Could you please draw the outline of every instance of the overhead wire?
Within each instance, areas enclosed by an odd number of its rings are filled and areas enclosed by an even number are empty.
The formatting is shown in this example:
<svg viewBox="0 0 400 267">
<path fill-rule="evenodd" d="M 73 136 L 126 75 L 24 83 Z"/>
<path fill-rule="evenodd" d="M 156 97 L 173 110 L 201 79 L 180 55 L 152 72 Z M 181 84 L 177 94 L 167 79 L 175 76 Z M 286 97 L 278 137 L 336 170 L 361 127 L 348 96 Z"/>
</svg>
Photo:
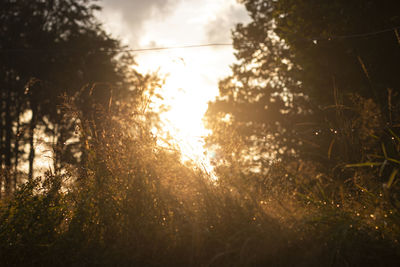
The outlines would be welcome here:
<svg viewBox="0 0 400 267">
<path fill-rule="evenodd" d="M 310 38 L 306 38 L 312 41 L 317 40 L 329 40 L 346 39 L 350 39 L 366 37 L 377 35 L 384 33 L 390 32 L 394 31 L 396 33 L 399 28 L 400 30 L 400 26 L 396 26 L 398 27 L 387 28 L 382 30 L 367 32 L 363 33 L 359 33 L 347 35 L 335 35 L 327 37 L 322 37 Z"/>
<path fill-rule="evenodd" d="M 227 46 L 231 46 L 234 44 L 230 43 L 208 43 L 207 44 L 203 44 L 185 45 L 179 46 L 157 47 L 142 48 L 124 49 L 100 49 L 95 51 L 97 52 L 101 52 L 105 53 L 110 52 L 142 52 L 151 51 L 170 50 L 174 49 L 197 48 L 204 47 Z M 0 51 L 9 52 L 15 52 L 34 51 L 32 52 L 39 51 L 81 51 L 84 49 L 64 48 L 0 48 Z"/>
<path fill-rule="evenodd" d="M 203 44 L 183 45 L 177 46 L 155 47 L 142 48 L 114 49 L 99 49 L 95 52 L 105 53 L 109 53 L 138 52 L 157 51 L 166 50 L 181 49 L 196 48 L 206 47 L 227 46 L 232 46 L 234 43 L 207 43 Z M 377 31 L 366 32 L 347 35 L 334 35 L 327 37 L 305 37 L 300 39 L 308 40 L 315 42 L 315 41 L 328 40 L 326 41 L 345 39 L 350 39 L 366 37 L 373 36 L 393 31 L 400 43 L 400 39 L 399 34 L 400 26 L 388 28 Z M 0 52 L 22 52 L 55 51 L 82 51 L 82 48 L 44 48 L 0 48 Z"/>
</svg>

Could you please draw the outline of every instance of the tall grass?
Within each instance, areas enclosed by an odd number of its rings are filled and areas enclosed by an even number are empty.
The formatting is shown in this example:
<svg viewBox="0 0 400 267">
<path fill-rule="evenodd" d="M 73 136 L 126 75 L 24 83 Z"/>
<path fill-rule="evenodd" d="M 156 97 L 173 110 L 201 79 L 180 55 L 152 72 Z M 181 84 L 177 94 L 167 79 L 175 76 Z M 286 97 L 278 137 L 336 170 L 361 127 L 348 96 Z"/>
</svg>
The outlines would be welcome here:
<svg viewBox="0 0 400 267">
<path fill-rule="evenodd" d="M 214 182 L 207 174 L 182 164 L 178 153 L 158 146 L 156 138 L 150 134 L 150 129 L 141 116 L 101 113 L 101 119 L 94 120 L 71 107 L 79 123 L 84 159 L 75 171 L 62 175 L 55 175 L 49 172 L 45 176 L 22 184 L 11 200 L 1 203 L 0 218 L 0 264 L 6 266 L 290 266 L 397 266 L 400 253 L 398 243 L 399 233 L 399 203 L 397 197 L 398 187 L 397 178 L 390 177 L 385 187 L 373 177 L 376 173 L 359 168 L 352 169 L 352 182 L 335 181 L 334 175 L 318 173 L 311 162 L 303 162 L 302 165 L 276 163 L 267 175 L 250 175 L 234 169 L 219 169 L 220 181 Z"/>
</svg>

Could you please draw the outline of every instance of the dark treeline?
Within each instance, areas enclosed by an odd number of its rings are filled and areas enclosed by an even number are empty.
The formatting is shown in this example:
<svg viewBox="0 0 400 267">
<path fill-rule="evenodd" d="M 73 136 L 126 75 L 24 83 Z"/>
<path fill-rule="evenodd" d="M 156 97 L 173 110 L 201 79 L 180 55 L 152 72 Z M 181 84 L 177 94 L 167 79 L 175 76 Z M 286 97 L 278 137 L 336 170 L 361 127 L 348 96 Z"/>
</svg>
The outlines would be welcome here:
<svg viewBox="0 0 400 267">
<path fill-rule="evenodd" d="M 250 163 L 262 168 L 268 168 L 271 157 L 281 159 L 296 158 L 321 163 L 326 172 L 330 172 L 339 165 L 370 160 L 365 154 L 379 154 L 381 141 L 391 149 L 396 147 L 388 130 L 398 134 L 399 127 L 400 79 L 398 68 L 400 57 L 400 45 L 399 36 L 400 18 L 397 1 L 332 1 L 325 3 L 318 1 L 269 1 L 243 0 L 253 21 L 247 25 L 238 24 L 233 33 L 233 37 L 238 63 L 233 66 L 233 75 L 220 82 L 220 99 L 211 105 L 209 110 L 210 126 L 214 131 L 223 130 L 225 126 L 236 129 L 246 144 L 244 156 L 248 154 L 250 149 L 259 157 Z M 224 144 L 223 135 L 213 135 L 211 143 Z M 373 144 L 369 143 L 372 135 L 381 138 Z M 390 156 L 397 157 L 397 151 L 393 150 Z M 224 120 L 228 114 L 231 120 Z"/>
<path fill-rule="evenodd" d="M 130 55 L 111 52 L 121 48 L 119 42 L 106 34 L 93 16 L 93 12 L 100 8 L 90 1 L 16 1 L 2 1 L 0 5 L 0 66 L 1 70 L 0 113 L 1 120 L 0 131 L 0 193 L 8 195 L 16 189 L 19 180 L 28 178 L 32 180 L 34 173 L 35 146 L 40 143 L 40 137 L 47 136 L 53 140 L 49 146 L 53 151 L 54 170 L 57 174 L 66 164 L 75 164 L 85 157 L 75 157 L 82 145 L 73 138 L 76 126 L 72 121 L 65 118 L 62 105 L 65 100 L 61 96 L 66 95 L 78 99 L 83 113 L 90 117 L 95 109 L 95 105 L 108 105 L 111 100 L 120 104 L 119 99 L 136 98 L 140 87 L 146 87 L 145 77 L 141 77 L 129 68 L 134 62 Z M 24 176 L 20 169 L 22 165 L 28 166 L 28 177 Z"/>
<path fill-rule="evenodd" d="M 400 78 L 398 69 L 400 60 L 400 17 L 398 1 L 330 1 L 242 0 L 252 20 L 248 25 L 238 24 L 233 31 L 233 40 L 237 62 L 232 67 L 233 74 L 220 81 L 220 97 L 209 105 L 206 121 L 214 134 L 208 137 L 208 146 L 217 150 L 216 169 L 221 183 L 240 182 L 244 179 L 249 187 L 267 198 L 276 198 L 290 206 L 282 196 L 284 190 L 288 190 L 309 209 L 316 206 L 318 211 L 313 218 L 320 228 L 323 224 L 332 224 L 337 231 L 344 225 L 354 226 L 353 220 L 369 220 L 370 230 L 384 239 L 392 239 L 398 250 L 398 232 L 400 200 L 398 178 L 400 162 Z M 363 265 L 350 261 L 350 254 L 344 247 L 361 246 L 360 241 L 345 230 L 340 234 L 326 235 L 338 242 L 342 242 L 332 263 L 341 266 Z M 338 215 L 334 210 L 328 211 L 326 205 L 339 209 L 342 214 Z M 381 262 L 373 264 L 385 266 L 390 263 Z M 367 249 L 365 253 L 373 253 L 372 247 Z"/>
<path fill-rule="evenodd" d="M 182 164 L 177 149 L 161 147 L 150 129 L 158 124 L 157 115 L 149 108 L 152 94 L 160 84 L 160 79 L 152 75 L 143 76 L 132 70 L 133 55 L 116 52 L 122 48 L 120 42 L 107 35 L 93 15 L 101 10 L 93 0 L 5 0 L 0 3 L 0 194 L 0 266 L 397 266 L 400 259 L 400 202 L 398 177 L 400 165 L 399 109 L 400 15 L 397 1 L 335 1 L 242 0 L 252 18 L 248 25 L 238 24 L 232 34 L 238 62 L 232 66 L 233 74 L 220 81 L 220 97 L 209 105 L 206 120 L 213 133 L 207 140 L 209 147 L 217 152 L 214 162 L 218 180 L 214 181 L 196 165 Z M 51 169 L 39 177 L 35 164 L 35 149 L 41 136 L 50 137 L 53 156 Z"/>
</svg>

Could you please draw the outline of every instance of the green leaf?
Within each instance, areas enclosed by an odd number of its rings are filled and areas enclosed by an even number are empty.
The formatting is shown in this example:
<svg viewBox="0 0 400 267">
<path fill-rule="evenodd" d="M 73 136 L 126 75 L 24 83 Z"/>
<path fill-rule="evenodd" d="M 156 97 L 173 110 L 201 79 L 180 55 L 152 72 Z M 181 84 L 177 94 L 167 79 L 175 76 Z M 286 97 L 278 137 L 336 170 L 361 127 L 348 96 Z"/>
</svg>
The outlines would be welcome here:
<svg viewBox="0 0 400 267">
<path fill-rule="evenodd" d="M 400 164 L 400 161 L 396 159 L 391 158 L 387 158 L 387 160 L 392 162 L 395 163 Z"/>
<path fill-rule="evenodd" d="M 366 167 L 379 166 L 383 164 L 382 162 L 366 162 L 364 163 L 348 164 L 345 165 L 346 168 L 357 167 Z"/>
<path fill-rule="evenodd" d="M 387 183 L 387 188 L 390 188 L 393 183 L 394 180 L 398 172 L 398 169 L 397 168 L 393 170 L 391 174 Z"/>
<path fill-rule="evenodd" d="M 385 159 L 388 159 L 387 152 L 384 144 L 382 142 L 381 145 L 382 149 Z"/>
</svg>

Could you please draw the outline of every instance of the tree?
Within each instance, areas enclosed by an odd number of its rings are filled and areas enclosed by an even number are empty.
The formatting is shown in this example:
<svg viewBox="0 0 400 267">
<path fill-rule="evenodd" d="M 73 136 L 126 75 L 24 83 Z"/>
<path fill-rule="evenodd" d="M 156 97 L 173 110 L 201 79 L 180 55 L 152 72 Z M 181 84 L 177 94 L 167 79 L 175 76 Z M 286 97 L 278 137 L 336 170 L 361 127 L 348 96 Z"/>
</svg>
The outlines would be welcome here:
<svg viewBox="0 0 400 267">
<path fill-rule="evenodd" d="M 29 161 L 29 178 L 33 177 L 36 140 L 41 135 L 45 134 L 53 138 L 53 147 L 55 151 L 55 171 L 59 170 L 67 163 L 76 163 L 79 150 L 79 142 L 66 143 L 74 134 L 75 124 L 64 118 L 62 94 L 78 97 L 86 114 L 93 113 L 97 105 L 107 106 L 111 101 L 121 103 L 121 99 L 133 98 L 137 93 L 138 87 L 145 87 L 143 78 L 129 67 L 134 64 L 132 56 L 118 51 L 123 48 L 118 41 L 112 38 L 102 29 L 101 24 L 94 18 L 94 11 L 101 9 L 93 1 L 83 0 L 17 1 L 7 0 L 1 2 L 0 26 L 0 84 L 0 112 L 1 120 L 0 135 L 1 151 L 0 156 L 1 173 L 0 188 L 4 187 L 7 194 L 17 185 L 17 171 L 22 161 Z M 30 152 L 26 155 L 24 147 L 30 145 Z"/>
<path fill-rule="evenodd" d="M 400 19 L 396 11 L 398 3 L 394 1 L 354 1 L 350 2 L 339 0 L 326 2 L 316 1 L 299 1 L 243 0 L 252 20 L 248 25 L 238 24 L 233 33 L 233 40 L 238 62 L 232 67 L 233 75 L 220 82 L 220 98 L 209 106 L 208 115 L 208 123 L 215 133 L 210 139 L 210 144 L 224 144 L 221 128 L 235 129 L 246 145 L 242 148 L 242 159 L 250 159 L 250 163 L 258 168 L 268 167 L 270 157 L 283 159 L 293 156 L 304 160 L 308 159 L 332 168 L 343 162 L 358 161 L 365 155 L 360 136 L 365 135 L 365 125 L 375 134 L 385 127 L 385 120 L 392 126 L 398 123 L 398 110 L 400 83 L 396 70 L 400 57 L 399 42 L 398 42 Z M 380 145 L 376 142 L 370 146 Z"/>
</svg>

